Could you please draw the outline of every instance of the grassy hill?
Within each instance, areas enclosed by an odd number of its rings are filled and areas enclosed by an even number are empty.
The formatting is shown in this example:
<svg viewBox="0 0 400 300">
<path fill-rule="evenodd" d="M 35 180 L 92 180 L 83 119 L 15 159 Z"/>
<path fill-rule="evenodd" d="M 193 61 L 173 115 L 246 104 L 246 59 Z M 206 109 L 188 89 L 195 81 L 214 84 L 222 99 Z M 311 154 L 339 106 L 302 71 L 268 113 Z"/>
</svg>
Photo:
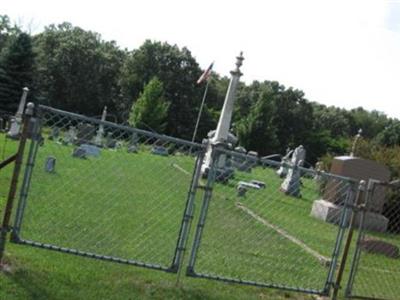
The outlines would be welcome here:
<svg viewBox="0 0 400 300">
<path fill-rule="evenodd" d="M 141 145 L 138 153 L 128 153 L 124 147 L 116 150 L 103 149 L 100 156 L 81 159 L 71 157 L 73 147 L 47 140 L 38 151 L 20 236 L 24 239 L 92 253 L 146 263 L 166 268 L 171 265 L 195 161 L 194 157 L 179 151 L 167 157 L 152 155 L 149 146 Z M 194 271 L 199 273 L 309 289 L 322 289 L 329 269 L 315 257 L 287 237 L 293 237 L 320 255 L 331 258 L 338 227 L 309 217 L 312 202 L 320 197 L 318 185 L 311 179 L 303 178 L 302 199 L 290 197 L 278 191 L 281 181 L 273 169 L 258 166 L 250 173 L 236 171 L 235 178 L 227 184 L 215 184 Z M 19 245 L 7 244 L 7 257 L 11 270 L 0 275 L 0 299 L 312 299 L 307 295 L 236 285 L 184 276 L 184 268 L 178 284 L 176 275 L 167 273 L 74 256 Z M 238 197 L 236 187 L 237 181 L 255 179 L 266 182 L 266 189 L 248 191 L 245 197 Z M 3 208 L 11 171 L 11 167 L 0 172 L 0 213 Z M 195 214 L 189 246 L 191 247 L 201 205 L 203 193 L 199 189 L 195 202 Z M 57 158 L 55 173 L 47 173 L 43 167 L 48 156 Z M 3 143 L 4 156 L 15 150 L 16 142 L 8 141 Z M 388 260 L 374 255 L 365 255 L 367 261 Z M 244 211 L 241 206 L 255 213 L 264 223 Z M 392 238 L 392 242 L 399 243 L 399 238 Z M 373 275 L 367 273 L 366 281 Z M 189 255 L 187 250 L 184 267 Z"/>
</svg>

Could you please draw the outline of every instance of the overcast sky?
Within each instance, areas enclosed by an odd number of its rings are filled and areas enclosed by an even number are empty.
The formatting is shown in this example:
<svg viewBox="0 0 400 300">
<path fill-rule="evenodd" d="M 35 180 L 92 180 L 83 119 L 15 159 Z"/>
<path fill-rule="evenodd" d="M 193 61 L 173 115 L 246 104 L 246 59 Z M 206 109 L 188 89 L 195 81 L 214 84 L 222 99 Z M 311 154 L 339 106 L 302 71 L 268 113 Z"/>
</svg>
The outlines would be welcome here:
<svg viewBox="0 0 400 300">
<path fill-rule="evenodd" d="M 159 40 L 188 47 L 203 69 L 207 67 L 211 61 L 215 61 L 214 70 L 223 75 L 229 75 L 229 71 L 234 67 L 235 57 L 240 51 L 244 51 L 243 80 L 249 83 L 253 80 L 276 80 L 285 85 L 303 90 L 309 100 L 350 109 L 359 106 L 384 112 L 389 116 L 400 118 L 400 1 L 376 0 L 335 0 L 331 1 L 317 0 L 278 0 L 274 1 L 262 0 L 239 1 L 235 0 L 157 0 L 129 1 L 115 0 L 111 1 L 41 0 L 30 1 L 0 0 L 0 14 L 8 14 L 10 18 L 35 33 L 40 32 L 46 25 L 68 21 L 87 30 L 98 31 L 105 40 L 115 40 L 120 46 L 130 49 L 138 48 L 145 39 Z"/>
</svg>

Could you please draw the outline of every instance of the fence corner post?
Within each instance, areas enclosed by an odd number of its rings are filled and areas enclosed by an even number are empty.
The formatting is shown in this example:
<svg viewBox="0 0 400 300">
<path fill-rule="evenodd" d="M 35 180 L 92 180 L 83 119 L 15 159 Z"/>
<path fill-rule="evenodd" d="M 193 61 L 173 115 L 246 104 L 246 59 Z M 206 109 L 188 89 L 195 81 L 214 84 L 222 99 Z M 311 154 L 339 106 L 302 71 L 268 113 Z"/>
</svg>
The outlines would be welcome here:
<svg viewBox="0 0 400 300">
<path fill-rule="evenodd" d="M 34 104 L 30 102 L 27 105 L 25 112 L 23 116 L 23 124 L 22 133 L 20 136 L 19 143 L 16 155 L 13 173 L 11 181 L 3 218 L 0 230 L 0 270 L 4 264 L 3 260 L 4 256 L 6 242 L 8 234 L 11 230 L 10 226 L 10 222 L 13 206 L 14 201 L 17 190 L 19 176 L 23 160 L 24 151 L 25 147 L 29 134 L 30 121 L 34 111 Z"/>
</svg>

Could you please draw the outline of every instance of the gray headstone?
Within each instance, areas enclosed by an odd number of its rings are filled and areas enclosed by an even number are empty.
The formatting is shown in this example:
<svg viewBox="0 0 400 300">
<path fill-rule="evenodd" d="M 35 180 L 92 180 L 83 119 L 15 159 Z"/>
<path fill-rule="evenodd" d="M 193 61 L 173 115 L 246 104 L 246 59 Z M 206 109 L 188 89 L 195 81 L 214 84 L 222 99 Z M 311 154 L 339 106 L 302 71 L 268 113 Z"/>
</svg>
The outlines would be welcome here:
<svg viewBox="0 0 400 300">
<path fill-rule="evenodd" d="M 62 143 L 63 141 L 63 144 L 67 145 L 71 143 L 74 143 L 77 137 L 76 128 L 74 126 L 70 126 L 68 130 L 65 134 Z"/>
<path fill-rule="evenodd" d="M 0 118 L 0 130 L 3 131 L 4 129 L 4 127 L 5 123 L 3 118 Z"/>
<path fill-rule="evenodd" d="M 107 133 L 107 134 L 105 146 L 107 147 L 105 148 L 112 148 L 112 149 L 116 147 L 117 141 L 112 137 L 112 133 L 110 132 Z"/>
<path fill-rule="evenodd" d="M 250 183 L 257 185 L 261 188 L 265 188 L 266 186 L 265 182 L 259 181 L 260 180 L 256 180 L 252 179 L 254 180 L 250 180 Z"/>
<path fill-rule="evenodd" d="M 75 148 L 72 154 L 73 157 L 78 158 L 85 159 L 86 157 L 86 153 L 85 149 L 81 148 L 82 147 L 78 147 L 76 148 Z"/>
<path fill-rule="evenodd" d="M 248 188 L 242 185 L 238 185 L 237 188 L 237 194 L 240 198 L 241 197 L 245 196 L 246 193 L 248 189 L 246 189 Z"/>
<path fill-rule="evenodd" d="M 306 151 L 301 145 L 295 149 L 292 156 L 291 162 L 291 166 L 288 170 L 287 176 L 281 185 L 281 191 L 289 195 L 297 197 L 301 197 L 300 191 L 301 181 L 300 182 L 301 176 L 301 172 L 298 167 L 302 166 L 305 161 Z"/>
<path fill-rule="evenodd" d="M 55 172 L 56 158 L 52 156 L 50 156 L 46 158 L 45 167 L 45 171 L 49 173 L 53 173 Z"/>
<path fill-rule="evenodd" d="M 85 123 L 81 123 L 78 125 L 77 138 L 77 143 L 79 144 L 83 144 L 91 142 L 94 137 L 96 130 L 94 126 L 90 124 Z"/>
<path fill-rule="evenodd" d="M 154 146 L 151 151 L 151 153 L 156 155 L 167 156 L 169 155 L 168 151 L 165 147 L 161 146 Z"/>
<path fill-rule="evenodd" d="M 129 141 L 129 145 L 137 145 L 139 142 L 140 138 L 136 132 L 132 134 L 130 139 Z"/>
<path fill-rule="evenodd" d="M 257 190 L 261 189 L 260 185 L 252 183 L 253 182 L 239 181 L 237 185 L 238 187 L 242 186 L 247 188 L 248 189 L 253 189 Z"/>
<path fill-rule="evenodd" d="M 58 139 L 60 130 L 59 127 L 53 127 L 51 132 L 48 138 L 48 139 L 52 140 L 56 140 Z"/>
<path fill-rule="evenodd" d="M 90 156 L 99 157 L 101 152 L 100 148 L 94 145 L 83 144 L 78 147 L 82 149 L 86 152 L 87 157 L 88 156 Z"/>
<path fill-rule="evenodd" d="M 129 145 L 128 148 L 127 152 L 130 153 L 138 153 L 138 147 L 135 145 Z"/>
</svg>

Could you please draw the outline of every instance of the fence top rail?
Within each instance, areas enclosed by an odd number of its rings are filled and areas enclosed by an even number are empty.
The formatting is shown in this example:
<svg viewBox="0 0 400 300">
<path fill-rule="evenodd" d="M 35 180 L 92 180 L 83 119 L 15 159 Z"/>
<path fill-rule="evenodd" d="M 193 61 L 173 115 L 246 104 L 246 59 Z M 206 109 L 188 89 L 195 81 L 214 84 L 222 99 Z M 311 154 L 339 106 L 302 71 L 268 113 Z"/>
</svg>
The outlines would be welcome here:
<svg viewBox="0 0 400 300">
<path fill-rule="evenodd" d="M 143 130 L 136 128 L 107 121 L 103 121 L 99 119 L 94 118 L 75 113 L 65 111 L 48 106 L 44 105 L 39 105 L 39 111 L 42 110 L 48 111 L 54 113 L 68 117 L 76 119 L 84 120 L 99 125 L 106 125 L 118 129 L 133 133 L 136 133 L 152 137 L 174 143 L 181 144 L 192 147 L 195 147 L 199 149 L 205 149 L 205 145 L 185 140 L 178 138 Z"/>
<path fill-rule="evenodd" d="M 290 168 L 294 167 L 290 164 L 260 157 L 234 151 L 224 148 L 221 146 L 217 149 L 220 153 L 224 153 L 228 155 L 233 156 L 239 157 L 253 162 L 262 165 L 269 165 L 275 167 L 279 167 L 284 166 Z M 314 174 L 318 174 L 325 177 L 336 179 L 344 181 L 351 183 L 359 184 L 360 180 L 353 178 L 339 175 L 331 173 L 318 171 L 303 167 L 297 166 L 298 169 L 307 173 Z"/>
</svg>

